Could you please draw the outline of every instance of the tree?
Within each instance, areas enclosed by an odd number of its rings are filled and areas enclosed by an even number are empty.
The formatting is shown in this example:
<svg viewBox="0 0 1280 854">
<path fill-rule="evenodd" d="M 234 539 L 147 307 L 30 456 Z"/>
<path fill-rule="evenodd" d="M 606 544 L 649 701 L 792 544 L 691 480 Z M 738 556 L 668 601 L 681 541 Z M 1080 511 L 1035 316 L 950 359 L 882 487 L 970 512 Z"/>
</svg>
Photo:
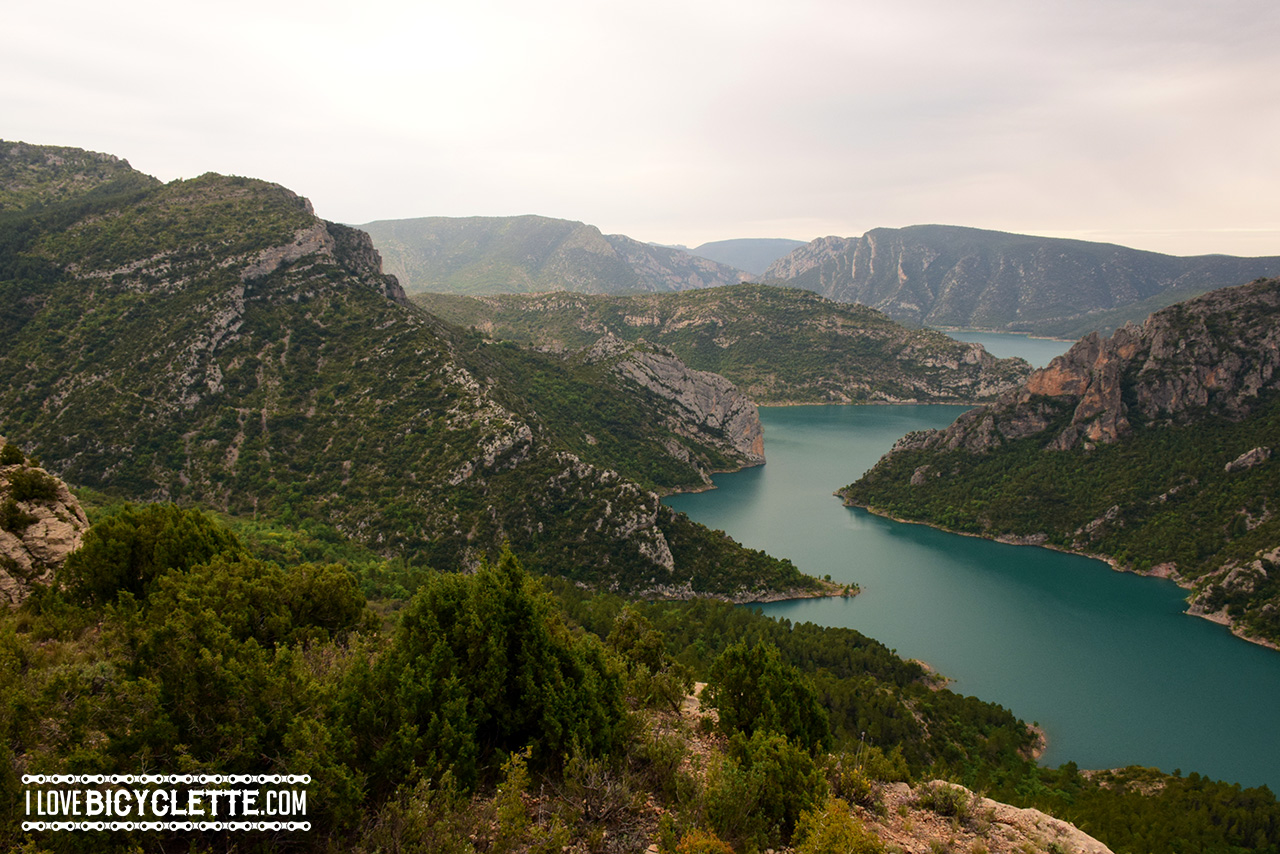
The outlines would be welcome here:
<svg viewBox="0 0 1280 854">
<path fill-rule="evenodd" d="M 186 571 L 220 554 L 243 555 L 243 550 L 236 536 L 203 511 L 180 508 L 172 504 L 152 504 L 140 506 L 128 505 L 118 513 L 93 525 L 85 535 L 81 548 L 70 555 L 60 573 L 59 580 L 71 598 L 85 603 L 103 604 L 116 600 L 123 591 L 144 599 L 160 577 L 171 571 Z"/>
<path fill-rule="evenodd" d="M 749 736 L 762 729 L 780 733 L 811 752 L 830 747 L 832 739 L 827 715 L 811 682 L 795 667 L 784 662 L 777 648 L 772 643 L 761 642 L 752 647 L 741 641 L 725 650 L 712 666 L 705 695 L 709 703 L 718 709 L 720 729 L 728 735 L 739 732 Z"/>
<path fill-rule="evenodd" d="M 381 783 L 390 786 L 417 766 L 431 776 L 451 768 L 461 787 L 472 788 L 482 772 L 496 770 L 502 756 L 531 746 L 530 764 L 548 764 L 577 747 L 594 756 L 612 750 L 620 741 L 623 715 L 621 666 L 594 637 L 570 633 L 549 598 L 508 549 L 495 564 L 483 563 L 475 575 L 439 574 L 429 578 L 405 610 L 390 650 L 370 669 L 357 675 L 349 689 L 348 706 L 354 714 L 352 728 Z M 367 704 L 370 691 L 389 698 L 386 704 Z"/>
</svg>

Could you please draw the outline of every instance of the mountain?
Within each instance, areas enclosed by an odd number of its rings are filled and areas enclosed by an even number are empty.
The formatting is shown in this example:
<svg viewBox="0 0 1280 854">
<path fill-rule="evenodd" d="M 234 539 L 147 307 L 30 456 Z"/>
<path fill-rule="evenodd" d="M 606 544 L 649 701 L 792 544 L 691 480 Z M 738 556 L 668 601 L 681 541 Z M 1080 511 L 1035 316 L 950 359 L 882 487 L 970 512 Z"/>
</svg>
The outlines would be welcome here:
<svg viewBox="0 0 1280 854">
<path fill-rule="evenodd" d="M 509 542 L 532 567 L 623 590 L 753 597 L 818 586 L 788 563 L 745 550 L 664 507 L 657 492 L 704 487 L 708 472 L 760 463 L 754 406 L 726 383 L 640 348 L 589 363 L 485 342 L 411 306 L 363 232 L 316 218 L 307 201 L 277 184 L 212 174 L 164 185 L 124 169 L 96 181 L 101 158 L 46 151 L 59 180 L 22 181 L 24 206 L 0 215 L 0 431 L 69 482 L 133 500 L 170 500 L 213 507 L 233 514 L 321 523 L 386 555 L 446 567 L 472 564 Z M 0 158 L 33 162 L 30 146 L 4 144 Z M 85 163 L 89 178 L 68 180 L 64 166 Z"/>
<path fill-rule="evenodd" d="M 157 186 L 160 182 L 133 170 L 127 161 L 112 155 L 65 147 L 31 145 L 0 140 L 4 156 L 0 158 L 0 215 L 41 205 L 55 204 L 79 197 L 105 186 L 120 186 L 124 184 L 145 187 Z"/>
<path fill-rule="evenodd" d="M 898 229 L 876 228 L 859 238 L 823 237 L 773 263 L 763 278 L 802 287 L 840 301 L 857 302 L 874 307 L 903 322 L 933 326 L 1028 332 L 1071 339 L 1095 330 L 1109 331 L 1129 321 L 1140 321 L 1152 311 L 1208 291 L 1262 277 L 1280 275 L 1280 257 L 1242 258 L 1218 255 L 1177 257 L 1101 243 L 1040 237 L 942 225 L 921 225 Z"/>
<path fill-rule="evenodd" d="M 504 295 L 477 298 L 432 294 L 415 294 L 414 303 L 448 320 L 493 336 L 559 351 L 587 348 L 603 335 L 633 342 L 645 341 L 666 347 L 691 367 L 723 375 L 760 404 L 893 401 L 969 402 L 989 399 L 1021 382 L 1031 370 L 1021 359 L 995 359 L 979 345 L 957 342 L 936 331 L 908 329 L 863 306 L 834 302 L 799 289 L 744 284 L 677 293 L 612 296 L 568 294 Z"/>
<path fill-rule="evenodd" d="M 643 243 L 621 235 L 604 235 L 595 227 L 584 223 L 529 215 L 513 217 L 429 218 L 378 221 L 359 226 L 371 236 L 389 272 L 399 277 L 409 292 L 426 291 L 469 294 L 517 293 L 562 290 L 586 293 L 617 293 L 641 291 L 674 291 L 736 283 L 749 277 L 742 271 L 672 248 Z"/>
<path fill-rule="evenodd" d="M 908 434 L 867 475 L 841 492 L 848 503 L 961 531 L 1105 556 L 1117 567 L 1174 579 L 1191 590 L 1191 612 L 1230 624 L 1239 635 L 1274 644 L 1280 641 L 1280 455 L 1273 454 L 1280 442 L 1280 279 L 1265 279 L 1210 293 L 1156 312 L 1141 327 L 1127 325 L 1105 339 L 1094 332 L 993 404 L 966 413 L 945 430 Z"/>
<path fill-rule="evenodd" d="M 766 270 L 774 261 L 807 244 L 803 241 L 775 238 L 745 238 L 708 242 L 687 251 L 691 254 L 746 271 L 756 277 L 763 275 Z"/>
</svg>

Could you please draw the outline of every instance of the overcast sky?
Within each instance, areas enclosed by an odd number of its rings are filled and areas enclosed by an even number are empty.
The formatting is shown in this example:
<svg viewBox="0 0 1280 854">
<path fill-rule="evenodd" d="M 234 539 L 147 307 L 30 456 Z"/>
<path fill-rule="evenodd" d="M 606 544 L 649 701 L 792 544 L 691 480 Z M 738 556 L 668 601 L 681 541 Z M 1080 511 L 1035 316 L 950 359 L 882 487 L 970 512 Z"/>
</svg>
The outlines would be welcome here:
<svg viewBox="0 0 1280 854">
<path fill-rule="evenodd" d="M 1112 242 L 1176 254 L 1280 255 L 1280 4 L 1274 0 L 903 0 L 643 1 L 357 0 L 175 2 L 171 0 L 47 0 L 7 5 L 0 31 L 0 138 L 110 152 L 164 181 L 216 171 L 273 180 L 311 199 L 321 217 L 351 223 L 406 217 L 539 214 L 583 221 L 642 240 L 686 244 L 740 237 L 856 236 L 874 227 L 943 223 Z"/>
</svg>

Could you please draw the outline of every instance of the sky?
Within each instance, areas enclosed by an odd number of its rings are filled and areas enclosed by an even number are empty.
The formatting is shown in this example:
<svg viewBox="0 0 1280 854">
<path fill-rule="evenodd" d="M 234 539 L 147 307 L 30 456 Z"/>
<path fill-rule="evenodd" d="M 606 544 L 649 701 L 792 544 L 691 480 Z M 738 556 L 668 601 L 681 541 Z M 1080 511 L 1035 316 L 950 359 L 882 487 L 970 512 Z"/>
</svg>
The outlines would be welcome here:
<svg viewBox="0 0 1280 854">
<path fill-rule="evenodd" d="M 271 180 L 309 198 L 320 216 L 345 223 L 426 216 L 504 216 L 530 213 L 582 221 L 641 240 L 690 246 L 729 238 L 857 236 L 873 228 L 939 223 L 1108 242 L 1173 254 L 1280 255 L 1280 4 L 1272 0 L 897 0 L 752 0 L 467 2 L 204 0 L 46 0 L 8 6 L 0 32 L 0 138 L 108 152 L 165 181 L 217 172 Z"/>
</svg>

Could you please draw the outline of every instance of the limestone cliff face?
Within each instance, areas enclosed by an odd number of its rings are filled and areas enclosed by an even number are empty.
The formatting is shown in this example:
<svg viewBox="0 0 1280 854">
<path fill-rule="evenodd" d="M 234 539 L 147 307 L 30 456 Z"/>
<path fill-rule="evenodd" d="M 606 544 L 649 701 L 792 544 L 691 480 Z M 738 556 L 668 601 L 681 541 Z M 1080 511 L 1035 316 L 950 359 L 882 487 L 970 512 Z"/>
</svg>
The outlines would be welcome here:
<svg viewBox="0 0 1280 854">
<path fill-rule="evenodd" d="M 20 463 L 0 466 L 0 602 L 15 606 L 26 598 L 33 582 L 46 583 L 78 546 L 89 524 L 82 507 L 63 482 L 37 467 Z M 6 444 L 0 436 L 0 448 Z"/>
<path fill-rule="evenodd" d="M 1113 443 L 1131 432 L 1135 425 L 1186 423 L 1209 414 L 1238 419 L 1250 413 L 1262 391 L 1280 388 L 1280 278 L 1216 291 L 1155 313 L 1140 327 L 1127 325 L 1105 340 L 1095 333 L 1083 339 L 1045 368 L 1034 372 L 1021 388 L 1004 394 L 993 404 L 967 413 L 945 430 L 905 436 L 898 447 L 964 449 L 981 453 L 1008 441 L 1041 433 L 1053 427 L 1047 447 L 1062 450 L 1090 443 Z"/>
<path fill-rule="evenodd" d="M 940 225 L 921 225 L 898 229 L 877 228 L 858 238 L 823 237 L 777 261 L 764 273 L 764 281 L 784 281 L 839 301 L 857 302 L 880 310 L 897 320 L 926 325 L 1030 331 L 1061 336 L 1066 330 L 1100 328 L 1090 321 L 1100 312 L 1119 312 L 1135 318 L 1189 296 L 1263 276 L 1280 276 L 1280 258 L 1238 258 L 1226 256 L 1175 257 L 1113 245 Z"/>
<path fill-rule="evenodd" d="M 674 433 L 719 450 L 743 466 L 762 465 L 765 460 L 762 428 L 756 404 L 721 375 L 688 367 L 669 348 L 648 344 L 630 344 L 610 334 L 605 334 L 588 350 L 587 359 L 592 362 L 609 361 L 613 371 L 645 390 L 673 404 L 667 414 L 667 425 Z M 672 445 L 667 451 L 688 462 L 693 462 L 688 450 Z M 704 481 L 710 483 L 710 472 L 702 468 Z"/>
</svg>

